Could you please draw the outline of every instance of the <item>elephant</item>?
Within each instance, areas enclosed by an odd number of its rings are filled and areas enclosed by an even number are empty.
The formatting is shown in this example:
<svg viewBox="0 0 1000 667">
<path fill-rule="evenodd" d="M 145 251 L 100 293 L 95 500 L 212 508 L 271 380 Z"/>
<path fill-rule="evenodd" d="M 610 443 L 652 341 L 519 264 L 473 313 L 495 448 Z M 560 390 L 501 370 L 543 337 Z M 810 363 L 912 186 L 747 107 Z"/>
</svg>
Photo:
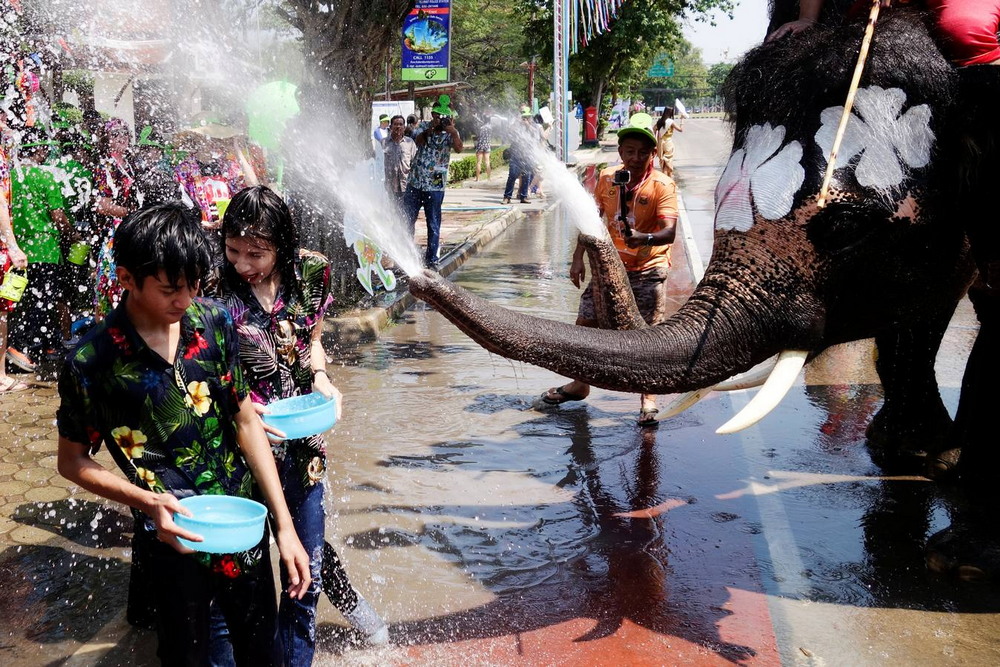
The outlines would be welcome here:
<svg viewBox="0 0 1000 667">
<path fill-rule="evenodd" d="M 1000 67 L 955 68 L 941 54 L 923 13 L 906 7 L 891 7 L 880 18 L 835 164 L 828 199 L 821 207 L 817 199 L 859 51 L 865 24 L 854 19 L 836 22 L 754 48 L 735 66 L 723 89 L 734 138 L 732 152 L 716 188 L 714 251 L 701 281 L 681 309 L 661 326 L 645 327 L 637 320 L 608 240 L 582 234 L 601 293 L 602 329 L 588 329 L 505 311 L 426 270 L 411 278 L 409 288 L 487 350 L 611 390 L 665 394 L 708 388 L 777 354 L 786 387 L 805 361 L 833 344 L 874 337 L 885 400 L 866 431 L 875 462 L 889 470 L 958 476 L 970 490 L 970 512 L 931 541 L 928 562 L 933 568 L 978 577 L 1000 568 L 1000 535 L 994 525 L 998 502 L 987 492 L 1000 476 L 998 454 L 990 445 L 990 381 L 998 369 L 995 324 L 998 313 L 996 288 L 999 223 L 986 195 L 998 167 L 995 123 L 990 114 L 1000 100 Z M 969 290 L 981 324 L 966 373 L 954 424 L 940 397 L 933 366 L 937 349 L 957 304 Z M 735 428 L 762 416 L 737 417 Z"/>
</svg>

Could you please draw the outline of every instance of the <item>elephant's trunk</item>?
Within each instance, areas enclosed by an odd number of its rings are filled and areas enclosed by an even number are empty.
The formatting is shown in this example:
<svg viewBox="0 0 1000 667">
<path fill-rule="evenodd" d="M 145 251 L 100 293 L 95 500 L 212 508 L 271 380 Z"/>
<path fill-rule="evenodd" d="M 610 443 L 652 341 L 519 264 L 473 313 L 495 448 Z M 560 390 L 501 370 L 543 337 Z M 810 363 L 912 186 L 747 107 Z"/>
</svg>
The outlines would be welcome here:
<svg viewBox="0 0 1000 667">
<path fill-rule="evenodd" d="M 600 328 L 624 330 L 645 328 L 647 326 L 637 306 L 624 265 L 616 248 L 608 240 L 581 234 L 578 242 L 586 251 L 590 265 L 593 288 L 592 292 L 594 308 Z"/>
<path fill-rule="evenodd" d="M 434 274 L 428 270 L 411 278 L 410 292 L 429 303 L 485 349 L 505 357 L 537 365 L 605 389 L 649 393 L 671 393 L 701 388 L 719 382 L 787 348 L 814 350 L 818 342 L 815 311 L 811 312 L 806 297 L 786 297 L 777 305 L 774 296 L 717 271 L 709 272 L 685 305 L 663 325 L 622 331 L 586 328 L 537 318 L 497 307 Z"/>
</svg>

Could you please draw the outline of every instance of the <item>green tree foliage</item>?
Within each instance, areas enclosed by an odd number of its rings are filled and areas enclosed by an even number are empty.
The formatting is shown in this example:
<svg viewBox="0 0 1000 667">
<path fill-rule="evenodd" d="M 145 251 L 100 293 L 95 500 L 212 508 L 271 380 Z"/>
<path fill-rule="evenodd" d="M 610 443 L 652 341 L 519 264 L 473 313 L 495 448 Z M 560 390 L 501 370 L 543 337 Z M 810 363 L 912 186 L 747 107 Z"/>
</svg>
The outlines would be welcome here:
<svg viewBox="0 0 1000 667">
<path fill-rule="evenodd" d="M 721 87 L 734 65 L 727 63 L 716 63 L 709 68 L 706 80 L 709 87 L 714 95 L 720 95 Z"/>
<path fill-rule="evenodd" d="M 386 61 L 393 45 L 398 43 L 403 19 L 414 6 L 414 0 L 283 0 L 273 9 L 277 14 L 300 32 L 304 57 L 310 66 L 305 70 L 313 77 L 305 93 L 321 96 L 327 91 L 336 88 L 343 95 L 350 114 L 356 118 L 361 126 L 366 126 L 372 100 L 382 78 Z"/>
<path fill-rule="evenodd" d="M 618 18 L 612 22 L 610 31 L 598 36 L 570 60 L 570 82 L 575 98 L 599 108 L 606 92 L 611 91 L 613 97 L 624 95 L 638 90 L 646 78 L 646 73 L 656 54 L 664 52 L 675 54 L 675 76 L 678 61 L 688 57 L 700 63 L 700 54 L 690 54 L 690 46 L 685 50 L 678 19 L 683 15 L 690 15 L 705 21 L 708 12 L 718 8 L 730 14 L 733 8 L 733 0 L 629 0 L 620 8 Z M 552 39 L 552 0 L 520 0 L 528 23 L 528 30 L 532 43 L 537 44 L 551 63 Z M 697 76 L 699 72 L 691 71 L 688 75 Z"/>
<path fill-rule="evenodd" d="M 523 19 L 516 0 L 454 0 L 453 6 L 452 49 L 452 80 L 469 82 L 473 87 L 463 94 L 465 101 L 479 107 L 489 104 L 499 108 L 508 106 L 513 107 L 527 99 L 527 68 L 522 65 L 530 60 L 529 47 L 523 27 Z"/>
</svg>

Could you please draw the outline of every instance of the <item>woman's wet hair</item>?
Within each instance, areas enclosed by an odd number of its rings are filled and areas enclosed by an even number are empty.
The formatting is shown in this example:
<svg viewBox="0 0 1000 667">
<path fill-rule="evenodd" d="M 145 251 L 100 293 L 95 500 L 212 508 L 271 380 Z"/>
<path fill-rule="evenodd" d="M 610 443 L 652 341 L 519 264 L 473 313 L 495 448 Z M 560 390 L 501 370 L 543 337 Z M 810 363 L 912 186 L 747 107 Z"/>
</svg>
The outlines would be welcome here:
<svg viewBox="0 0 1000 667">
<path fill-rule="evenodd" d="M 171 286 L 177 286 L 182 276 L 189 286 L 194 286 L 208 271 L 211 260 L 211 248 L 201 226 L 200 212 L 177 201 L 145 207 L 128 215 L 115 231 L 113 254 L 116 265 L 126 268 L 140 287 L 146 277 L 163 271 Z"/>
<path fill-rule="evenodd" d="M 230 238 L 242 238 L 252 243 L 263 241 L 272 245 L 277 253 L 276 266 L 285 284 L 294 284 L 294 268 L 299 249 L 299 242 L 297 228 L 292 219 L 289 209 L 283 199 L 272 190 L 265 186 L 255 186 L 243 189 L 233 197 L 223 217 L 222 226 L 223 241 Z"/>
</svg>

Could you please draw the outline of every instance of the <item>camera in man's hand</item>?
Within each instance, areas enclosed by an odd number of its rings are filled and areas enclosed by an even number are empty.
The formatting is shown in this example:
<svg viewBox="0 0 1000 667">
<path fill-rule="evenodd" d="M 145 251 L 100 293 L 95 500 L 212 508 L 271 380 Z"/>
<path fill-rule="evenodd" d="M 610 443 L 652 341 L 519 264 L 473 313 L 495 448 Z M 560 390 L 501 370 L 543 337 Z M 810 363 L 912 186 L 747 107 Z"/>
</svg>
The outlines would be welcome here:
<svg viewBox="0 0 1000 667">
<path fill-rule="evenodd" d="M 613 176 L 613 184 L 617 186 L 625 186 L 629 183 L 631 178 L 630 173 L 627 169 L 622 169 L 615 172 Z"/>
<path fill-rule="evenodd" d="M 444 116 L 444 115 L 440 117 L 440 127 L 445 128 L 449 127 L 452 123 L 452 120 L 450 116 Z"/>
</svg>

